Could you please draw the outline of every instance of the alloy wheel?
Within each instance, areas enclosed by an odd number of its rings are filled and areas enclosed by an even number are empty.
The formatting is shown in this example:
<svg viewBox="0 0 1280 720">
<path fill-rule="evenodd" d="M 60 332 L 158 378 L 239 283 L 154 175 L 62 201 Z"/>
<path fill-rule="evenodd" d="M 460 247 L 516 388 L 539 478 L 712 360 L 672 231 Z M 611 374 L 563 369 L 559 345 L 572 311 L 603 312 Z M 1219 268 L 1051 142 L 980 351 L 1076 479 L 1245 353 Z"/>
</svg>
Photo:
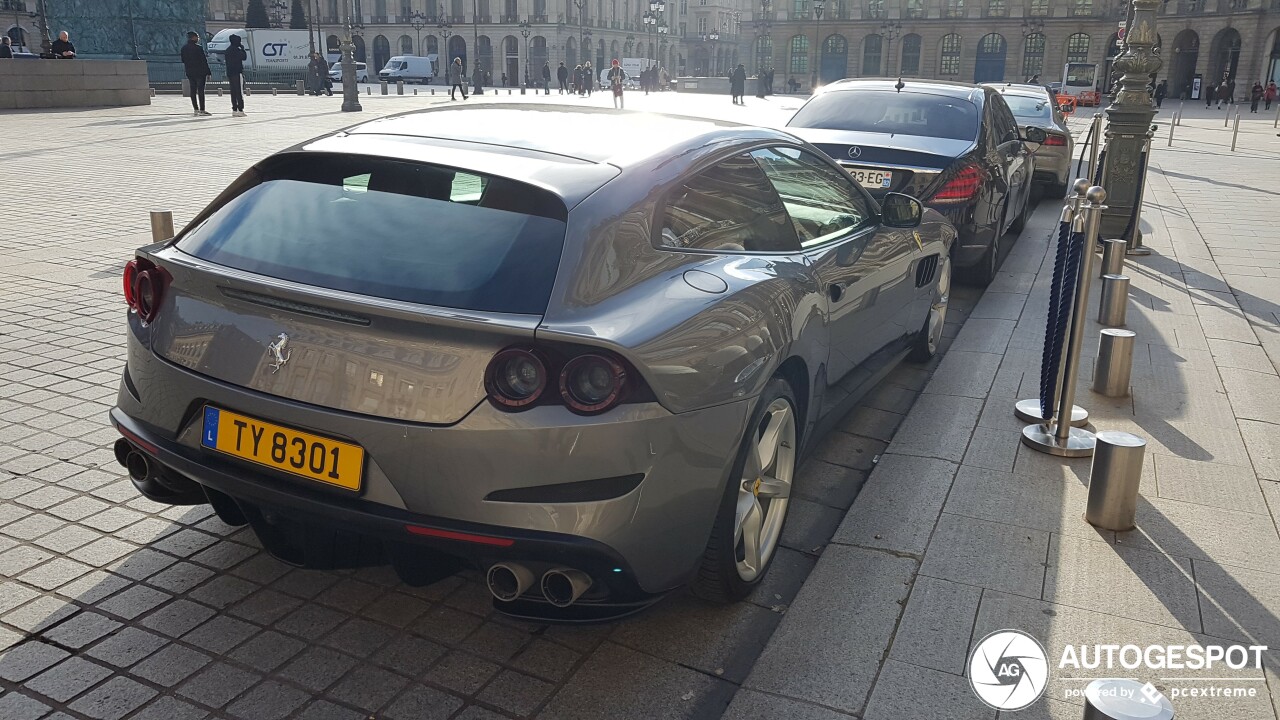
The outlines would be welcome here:
<svg viewBox="0 0 1280 720">
<path fill-rule="evenodd" d="M 788 507 L 796 460 L 796 421 L 792 404 L 784 396 L 773 400 L 762 416 L 745 464 L 737 499 L 734 536 L 736 566 L 740 579 L 750 582 L 758 578 L 777 547 Z"/>
</svg>

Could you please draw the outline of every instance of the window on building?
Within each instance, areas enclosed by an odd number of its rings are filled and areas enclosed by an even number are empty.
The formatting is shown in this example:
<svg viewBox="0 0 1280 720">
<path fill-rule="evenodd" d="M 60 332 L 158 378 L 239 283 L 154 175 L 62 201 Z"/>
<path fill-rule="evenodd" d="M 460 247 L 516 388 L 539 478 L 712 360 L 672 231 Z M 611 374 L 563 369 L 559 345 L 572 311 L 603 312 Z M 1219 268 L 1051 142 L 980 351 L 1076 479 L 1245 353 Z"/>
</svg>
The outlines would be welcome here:
<svg viewBox="0 0 1280 720">
<path fill-rule="evenodd" d="M 909 34 L 903 37 L 901 48 L 902 55 L 900 72 L 904 75 L 918 75 L 920 71 L 920 65 L 922 42 L 921 36 L 916 34 Z"/>
<path fill-rule="evenodd" d="M 867 0 L 866 7 L 866 17 L 870 19 L 881 19 L 886 17 L 885 4 L 885 0 Z"/>
<path fill-rule="evenodd" d="M 1074 62 L 1079 63 L 1087 62 L 1090 48 L 1090 36 L 1084 33 L 1077 33 L 1069 36 L 1067 44 L 1066 62 L 1070 63 Z"/>
<path fill-rule="evenodd" d="M 803 18 L 808 17 L 810 13 L 809 8 L 809 0 L 793 0 L 792 13 L 792 17 Z"/>
<path fill-rule="evenodd" d="M 906 0 L 905 14 L 908 19 L 922 19 L 926 17 L 927 13 L 927 9 L 926 0 Z"/>
<path fill-rule="evenodd" d="M 790 55 L 789 72 L 793 74 L 803 74 L 809 72 L 808 62 L 809 56 L 809 40 L 807 35 L 796 35 L 791 39 L 790 46 Z"/>
<path fill-rule="evenodd" d="M 1030 16 L 1037 16 L 1042 17 L 1049 16 L 1050 12 L 1049 4 L 1049 0 L 1028 0 L 1027 13 Z"/>
<path fill-rule="evenodd" d="M 1085 17 L 1093 15 L 1093 0 L 1071 0 L 1069 7 L 1069 15 L 1076 17 Z"/>
<path fill-rule="evenodd" d="M 964 17 L 964 0 L 945 0 L 944 9 L 944 17 L 949 18 L 960 18 Z"/>
<path fill-rule="evenodd" d="M 701 35 L 707 33 L 708 19 L 704 17 L 699 17 L 697 23 L 698 31 Z"/>
<path fill-rule="evenodd" d="M 883 50 L 883 37 L 877 33 L 864 37 L 862 69 L 862 75 L 868 77 L 877 77 L 882 74 L 881 61 Z"/>
<path fill-rule="evenodd" d="M 1024 43 L 1023 63 L 1022 74 L 1026 79 L 1043 73 L 1046 37 L 1043 33 L 1032 33 L 1025 38 Z"/>
<path fill-rule="evenodd" d="M 960 75 L 960 64 L 962 40 L 960 35 L 952 33 L 943 37 L 941 44 L 939 72 L 942 76 Z"/>
<path fill-rule="evenodd" d="M 1006 17 L 1008 14 L 1008 8 L 1006 0 L 989 0 L 987 7 L 987 17 Z"/>
</svg>

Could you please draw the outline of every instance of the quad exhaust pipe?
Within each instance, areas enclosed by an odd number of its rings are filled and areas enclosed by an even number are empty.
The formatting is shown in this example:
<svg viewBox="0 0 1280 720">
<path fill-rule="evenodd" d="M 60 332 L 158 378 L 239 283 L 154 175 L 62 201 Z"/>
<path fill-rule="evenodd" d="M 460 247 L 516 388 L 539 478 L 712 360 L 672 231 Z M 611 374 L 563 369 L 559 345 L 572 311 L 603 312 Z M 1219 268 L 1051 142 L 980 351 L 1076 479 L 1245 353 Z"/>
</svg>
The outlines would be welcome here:
<svg viewBox="0 0 1280 720">
<path fill-rule="evenodd" d="M 544 573 L 540 581 L 539 586 L 546 601 L 555 607 L 564 608 L 569 607 L 581 597 L 592 585 L 592 579 L 587 573 L 569 568 L 554 568 Z M 534 586 L 536 578 L 528 568 L 516 563 L 505 562 L 492 565 L 486 575 L 486 584 L 493 597 L 504 602 L 514 601 Z"/>
</svg>

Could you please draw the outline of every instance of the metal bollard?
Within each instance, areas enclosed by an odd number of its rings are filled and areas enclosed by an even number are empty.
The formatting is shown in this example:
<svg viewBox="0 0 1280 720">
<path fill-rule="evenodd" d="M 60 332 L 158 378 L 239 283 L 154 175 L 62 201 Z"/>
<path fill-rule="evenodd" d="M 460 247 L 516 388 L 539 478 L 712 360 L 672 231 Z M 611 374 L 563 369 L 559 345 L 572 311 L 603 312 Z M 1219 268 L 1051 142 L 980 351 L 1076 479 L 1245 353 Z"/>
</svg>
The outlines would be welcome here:
<svg viewBox="0 0 1280 720">
<path fill-rule="evenodd" d="M 1225 128 L 1229 126 L 1230 122 L 1230 117 L 1229 106 L 1227 112 L 1228 113 L 1224 117 L 1224 123 L 1223 127 Z"/>
<path fill-rule="evenodd" d="M 151 211 L 150 216 L 151 234 L 153 242 L 161 242 L 169 239 L 175 236 L 172 212 L 168 211 Z"/>
<path fill-rule="evenodd" d="M 217 94 L 218 98 L 223 96 L 222 88 L 218 86 L 217 90 Z"/>
<path fill-rule="evenodd" d="M 150 88 L 150 97 L 156 97 L 156 92 L 154 87 Z"/>
<path fill-rule="evenodd" d="M 418 89 L 416 88 L 415 87 L 413 92 L 414 96 L 417 96 L 418 94 Z"/>
<path fill-rule="evenodd" d="M 381 95 L 388 96 L 388 81 L 380 81 Z"/>
<path fill-rule="evenodd" d="M 1231 146 L 1231 150 L 1233 153 L 1236 149 L 1240 119 L 1240 114 L 1238 111 L 1235 116 Z"/>
<path fill-rule="evenodd" d="M 397 82 L 397 95 L 402 96 L 404 95 L 404 84 L 402 80 Z"/>
<path fill-rule="evenodd" d="M 1174 129 L 1177 124 L 1177 118 L 1175 115 L 1174 121 L 1170 122 L 1169 127 L 1169 131 L 1167 143 L 1167 146 L 1171 146 L 1173 142 L 1174 134 Z"/>
<path fill-rule="evenodd" d="M 1147 684 L 1127 679 L 1102 679 L 1090 682 L 1085 689 L 1085 707 L 1082 720 L 1134 720 L 1139 717 L 1145 720 L 1173 720 L 1175 714 L 1171 703 L 1158 691 L 1154 691 L 1154 696 L 1148 696 Z"/>
<path fill-rule="evenodd" d="M 1119 327 L 1125 325 L 1130 278 L 1122 275 L 1103 275 L 1101 293 L 1097 322 L 1105 327 Z"/>
<path fill-rule="evenodd" d="M 295 82 L 295 89 L 298 96 L 305 96 L 305 81 L 299 80 Z"/>
<path fill-rule="evenodd" d="M 370 88 L 367 84 L 366 87 L 366 94 L 367 96 L 371 95 L 371 86 Z"/>
<path fill-rule="evenodd" d="M 1100 270 L 1099 277 L 1110 275 L 1123 275 L 1124 261 L 1127 245 L 1126 241 L 1122 239 L 1107 239 L 1102 241 L 1103 249 L 1103 257 Z"/>
<path fill-rule="evenodd" d="M 182 97 L 191 97 L 191 88 L 190 81 L 184 77 L 181 81 L 181 87 Z"/>
<path fill-rule="evenodd" d="M 1106 328 L 1101 331 L 1099 347 L 1094 369 L 1093 391 L 1107 397 L 1125 397 L 1129 395 L 1133 353 L 1136 335 L 1133 331 L 1119 328 Z"/>
<path fill-rule="evenodd" d="M 1091 468 L 1085 520 L 1096 527 L 1117 531 L 1132 530 L 1135 524 L 1137 499 L 1139 491 L 1143 460 L 1146 442 L 1143 438 L 1130 433 L 1118 431 L 1101 431 L 1096 433 L 1093 460 Z"/>
<path fill-rule="evenodd" d="M 1179 108 L 1176 114 L 1175 119 L 1175 124 L 1180 125 L 1184 109 L 1185 102 L 1180 102 Z"/>
<path fill-rule="evenodd" d="M 435 89 L 433 88 L 431 88 L 431 95 L 434 96 L 435 94 Z"/>
<path fill-rule="evenodd" d="M 277 90 L 277 88 L 273 86 L 271 89 L 272 93 L 272 96 L 276 96 L 278 95 Z"/>
</svg>

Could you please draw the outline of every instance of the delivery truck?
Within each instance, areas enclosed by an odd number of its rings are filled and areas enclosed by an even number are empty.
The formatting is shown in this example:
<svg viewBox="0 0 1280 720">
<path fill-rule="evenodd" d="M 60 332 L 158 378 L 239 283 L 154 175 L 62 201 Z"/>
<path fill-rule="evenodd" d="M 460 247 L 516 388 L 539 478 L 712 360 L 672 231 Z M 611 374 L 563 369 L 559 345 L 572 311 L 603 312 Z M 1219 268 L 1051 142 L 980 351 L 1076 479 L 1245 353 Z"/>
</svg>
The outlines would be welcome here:
<svg viewBox="0 0 1280 720">
<path fill-rule="evenodd" d="M 225 29 L 217 33 L 206 45 L 206 51 L 209 57 L 211 68 L 225 67 L 225 54 L 230 45 L 230 36 L 234 34 L 240 36 L 247 55 L 245 66 L 246 79 L 252 81 L 280 81 L 305 78 L 310 56 L 312 42 L 308 30 L 272 29 Z"/>
</svg>

